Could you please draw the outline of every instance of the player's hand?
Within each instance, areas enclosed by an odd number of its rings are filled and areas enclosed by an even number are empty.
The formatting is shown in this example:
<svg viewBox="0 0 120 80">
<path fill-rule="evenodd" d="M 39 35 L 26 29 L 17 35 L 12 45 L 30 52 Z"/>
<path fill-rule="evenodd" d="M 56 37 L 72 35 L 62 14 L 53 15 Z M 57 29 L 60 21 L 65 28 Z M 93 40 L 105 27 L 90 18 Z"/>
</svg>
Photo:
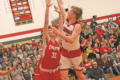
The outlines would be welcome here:
<svg viewBox="0 0 120 80">
<path fill-rule="evenodd" d="M 53 5 L 53 3 L 51 3 L 51 0 L 46 0 L 46 6 L 49 7 Z"/>
<path fill-rule="evenodd" d="M 54 34 L 58 34 L 59 31 L 54 27 L 51 27 L 52 30 Z"/>
<path fill-rule="evenodd" d="M 13 66 L 11 70 L 13 70 L 17 67 L 15 66 L 17 65 Z"/>
<path fill-rule="evenodd" d="M 54 6 L 55 11 L 59 13 L 60 13 L 60 9 L 56 6 Z"/>
</svg>

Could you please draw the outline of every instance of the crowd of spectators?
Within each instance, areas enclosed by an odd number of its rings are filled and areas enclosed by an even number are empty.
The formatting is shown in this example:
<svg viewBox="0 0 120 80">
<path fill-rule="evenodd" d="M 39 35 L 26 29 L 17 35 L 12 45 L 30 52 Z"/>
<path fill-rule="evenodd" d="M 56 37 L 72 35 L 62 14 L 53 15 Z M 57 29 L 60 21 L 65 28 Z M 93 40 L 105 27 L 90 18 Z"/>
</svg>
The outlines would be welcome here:
<svg viewBox="0 0 120 80">
<path fill-rule="evenodd" d="M 105 73 L 111 73 L 112 77 L 119 76 L 120 74 L 120 16 L 118 15 L 117 14 L 116 19 L 114 22 L 111 18 L 108 22 L 98 23 L 97 22 L 95 19 L 92 19 L 92 21 L 90 25 L 89 26 L 86 22 L 83 28 L 85 28 L 86 29 L 82 32 L 82 36 L 79 38 L 81 39 L 80 42 L 81 49 L 84 55 L 86 55 L 86 57 L 83 62 L 84 69 L 83 73 L 84 73 L 87 79 L 102 80 L 106 79 L 107 80 L 105 76 Z M 89 60 L 91 61 L 88 61 Z"/>
<path fill-rule="evenodd" d="M 85 30 L 81 33 L 80 40 L 80 46 L 81 50 L 86 56 L 87 57 L 83 59 L 83 64 L 82 66 L 84 67 L 83 72 L 86 77 L 86 79 L 101 80 L 107 79 L 104 74 L 107 73 L 111 73 L 112 77 L 114 77 L 120 75 L 120 32 L 120 17 L 118 16 L 117 15 L 115 22 L 111 19 L 107 22 L 103 22 L 102 24 L 98 24 L 96 20 L 94 19 L 93 18 L 91 24 L 87 24 L 87 21 L 85 24 L 83 28 L 85 28 Z M 36 43 L 34 38 L 31 43 L 26 43 L 21 45 L 19 44 L 13 45 L 15 44 L 11 44 L 11 47 L 7 47 L 6 49 L 2 43 L 0 43 L 0 70 L 3 71 L 3 72 L 8 70 L 17 63 L 17 68 L 8 75 L 2 76 L 0 76 L 0 79 L 3 80 L 33 80 L 34 78 L 34 72 L 38 62 L 39 61 L 41 57 L 41 53 L 42 45 L 43 44 L 42 39 L 40 41 Z M 73 72 L 75 73 L 74 70 Z M 41 37 L 42 38 L 42 34 Z M 89 61 L 90 60 L 92 61 Z"/>
<path fill-rule="evenodd" d="M 39 62 L 40 59 L 42 54 L 41 53 L 42 43 L 43 43 L 41 39 L 37 44 L 35 41 L 35 39 L 32 39 L 32 43 L 26 43 L 21 45 L 19 44 L 15 44 L 17 45 L 12 44 L 11 47 L 7 47 L 6 49 L 2 43 L 0 43 L 0 70 L 3 71 L 3 72 L 8 70 L 12 68 L 12 66 L 16 65 L 17 63 L 17 68 L 8 75 L 2 76 L 0 76 L 0 80 L 33 80 L 34 78 L 34 72 L 38 62 Z"/>
</svg>

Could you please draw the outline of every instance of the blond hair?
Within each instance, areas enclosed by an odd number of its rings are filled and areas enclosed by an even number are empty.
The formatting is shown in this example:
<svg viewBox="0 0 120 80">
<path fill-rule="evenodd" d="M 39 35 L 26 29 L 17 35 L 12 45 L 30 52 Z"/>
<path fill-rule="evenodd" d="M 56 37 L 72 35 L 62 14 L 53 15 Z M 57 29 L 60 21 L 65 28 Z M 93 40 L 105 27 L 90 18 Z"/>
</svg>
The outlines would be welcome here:
<svg viewBox="0 0 120 80">
<path fill-rule="evenodd" d="M 77 6 L 72 6 L 71 8 L 76 15 L 76 20 L 77 20 L 81 17 L 83 12 L 82 8 L 76 7 Z"/>
</svg>

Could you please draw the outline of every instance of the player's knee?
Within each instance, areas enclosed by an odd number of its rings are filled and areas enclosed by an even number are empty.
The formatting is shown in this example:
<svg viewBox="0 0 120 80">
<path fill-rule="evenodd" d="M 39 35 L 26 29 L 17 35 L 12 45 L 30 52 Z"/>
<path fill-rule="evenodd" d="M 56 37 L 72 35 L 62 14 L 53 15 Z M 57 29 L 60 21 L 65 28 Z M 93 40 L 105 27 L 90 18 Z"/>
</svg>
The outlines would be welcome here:
<svg viewBox="0 0 120 80">
<path fill-rule="evenodd" d="M 77 75 L 79 79 L 84 80 L 85 80 L 85 76 L 83 74 L 81 70 L 78 75 Z"/>
<path fill-rule="evenodd" d="M 64 74 L 61 74 L 61 80 L 68 80 L 68 76 Z"/>
</svg>

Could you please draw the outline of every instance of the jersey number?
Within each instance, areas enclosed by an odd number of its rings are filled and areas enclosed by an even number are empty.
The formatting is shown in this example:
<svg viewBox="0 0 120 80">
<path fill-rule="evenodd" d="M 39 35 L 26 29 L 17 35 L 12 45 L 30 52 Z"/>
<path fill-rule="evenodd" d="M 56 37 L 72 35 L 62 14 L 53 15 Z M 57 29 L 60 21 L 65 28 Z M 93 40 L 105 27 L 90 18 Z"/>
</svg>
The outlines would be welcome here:
<svg viewBox="0 0 120 80">
<path fill-rule="evenodd" d="M 51 59 L 52 58 L 57 58 L 57 53 L 53 52 L 52 53 Z"/>
</svg>

